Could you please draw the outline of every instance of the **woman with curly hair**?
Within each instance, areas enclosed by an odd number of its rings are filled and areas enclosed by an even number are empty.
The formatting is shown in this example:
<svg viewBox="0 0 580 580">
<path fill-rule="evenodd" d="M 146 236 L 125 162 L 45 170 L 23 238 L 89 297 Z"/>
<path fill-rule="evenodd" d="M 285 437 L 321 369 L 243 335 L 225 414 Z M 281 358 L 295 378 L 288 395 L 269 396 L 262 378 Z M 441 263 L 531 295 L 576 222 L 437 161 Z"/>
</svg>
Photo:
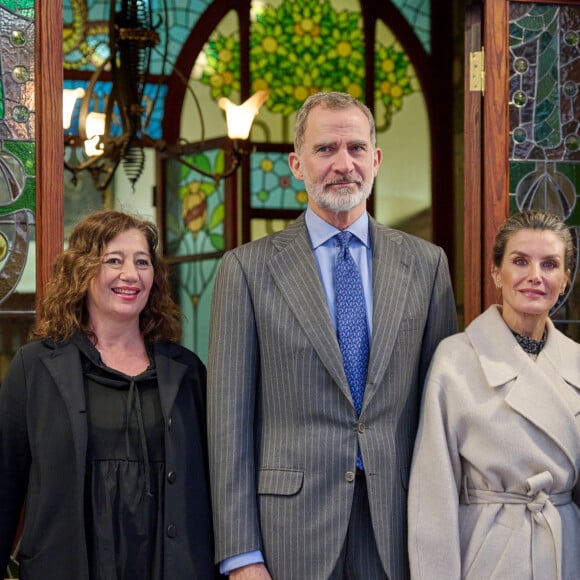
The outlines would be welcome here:
<svg viewBox="0 0 580 580">
<path fill-rule="evenodd" d="M 207 471 L 205 404 L 206 369 L 196 354 L 177 344 L 180 334 L 179 310 L 170 297 L 167 266 L 157 253 L 158 231 L 152 223 L 121 212 L 99 210 L 75 225 L 67 249 L 56 260 L 53 280 L 44 297 L 31 342 L 17 351 L 0 389 L 0 570 L 5 570 L 23 506 L 25 510 L 18 558 L 21 580 L 55 578 L 75 580 L 179 580 L 214 577 L 212 526 Z"/>
</svg>

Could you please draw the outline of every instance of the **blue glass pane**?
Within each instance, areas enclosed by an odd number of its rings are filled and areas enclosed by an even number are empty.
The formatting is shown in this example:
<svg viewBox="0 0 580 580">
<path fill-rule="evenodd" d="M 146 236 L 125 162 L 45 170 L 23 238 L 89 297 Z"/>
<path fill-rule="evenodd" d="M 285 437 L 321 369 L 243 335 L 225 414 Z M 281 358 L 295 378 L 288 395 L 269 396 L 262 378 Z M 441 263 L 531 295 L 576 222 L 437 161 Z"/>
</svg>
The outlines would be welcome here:
<svg viewBox="0 0 580 580">
<path fill-rule="evenodd" d="M 393 4 L 397 6 L 410 25 L 428 53 L 430 52 L 430 41 L 431 37 L 430 32 L 431 27 L 430 0 L 392 0 Z"/>
<path fill-rule="evenodd" d="M 267 153 L 260 152 L 251 154 L 251 208 L 280 209 L 305 209 L 307 204 L 307 197 L 303 182 L 295 179 L 288 166 L 288 154 L 276 152 Z"/>
<path fill-rule="evenodd" d="M 145 134 L 154 139 L 160 139 L 162 136 L 162 125 L 167 88 L 166 85 L 159 86 L 159 85 L 148 84 L 145 88 L 145 94 L 143 104 L 145 111 L 143 118 L 145 123 L 148 118 L 148 125 L 144 127 Z M 94 98 L 91 104 L 91 110 L 97 112 L 104 112 L 108 96 L 111 91 L 112 83 L 107 81 L 98 81 L 94 87 L 93 94 Z M 79 130 L 78 125 L 78 117 L 81 104 L 80 100 L 77 100 L 73 114 L 71 126 L 66 132 L 72 135 L 78 135 Z M 80 81 L 64 80 L 64 88 L 69 89 L 82 88 L 86 90 L 88 86 L 88 81 Z M 111 135 L 121 135 L 121 128 L 119 122 L 119 113 L 115 117 L 118 123 L 114 123 L 111 130 Z"/>
<path fill-rule="evenodd" d="M 63 0 L 65 68 L 92 71 L 110 55 L 107 43 L 110 0 L 90 0 L 87 13 L 85 13 L 86 3 L 76 0 Z M 211 0 L 149 0 L 154 14 L 154 25 L 160 24 L 156 29 L 160 37 L 160 42 L 152 54 L 151 69 L 152 74 L 170 74 L 172 66 L 180 52 L 184 42 L 197 22 L 199 18 L 211 3 Z M 167 50 L 167 61 L 163 71 L 163 50 Z M 121 3 L 117 0 L 117 6 Z"/>
</svg>

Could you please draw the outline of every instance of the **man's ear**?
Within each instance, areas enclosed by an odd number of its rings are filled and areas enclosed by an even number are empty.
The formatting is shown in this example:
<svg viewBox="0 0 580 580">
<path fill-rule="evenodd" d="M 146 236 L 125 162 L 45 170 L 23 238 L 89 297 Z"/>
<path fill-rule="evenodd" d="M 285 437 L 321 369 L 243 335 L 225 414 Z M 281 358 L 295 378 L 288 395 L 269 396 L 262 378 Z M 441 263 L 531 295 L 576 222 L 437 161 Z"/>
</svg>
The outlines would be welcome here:
<svg viewBox="0 0 580 580">
<path fill-rule="evenodd" d="M 382 151 L 380 148 L 376 148 L 375 151 L 374 156 L 375 154 L 374 161 L 374 176 L 376 177 L 381 164 L 382 158 Z"/>
<path fill-rule="evenodd" d="M 295 152 L 291 152 L 288 157 L 288 163 L 290 168 L 295 178 L 302 181 L 303 179 L 303 173 L 301 167 L 301 163 L 299 155 Z"/>
</svg>

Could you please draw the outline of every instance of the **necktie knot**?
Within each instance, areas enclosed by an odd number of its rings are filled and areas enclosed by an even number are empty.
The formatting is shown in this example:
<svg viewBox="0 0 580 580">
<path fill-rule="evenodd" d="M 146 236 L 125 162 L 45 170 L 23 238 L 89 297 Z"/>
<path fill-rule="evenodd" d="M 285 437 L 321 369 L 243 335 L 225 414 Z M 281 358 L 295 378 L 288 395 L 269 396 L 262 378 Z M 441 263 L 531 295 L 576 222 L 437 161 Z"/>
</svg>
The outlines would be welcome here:
<svg viewBox="0 0 580 580">
<path fill-rule="evenodd" d="M 353 234 L 349 231 L 345 231 L 338 232 L 335 237 L 337 240 L 341 250 L 343 250 L 348 249 L 349 245 L 350 242 L 353 236 Z"/>
</svg>

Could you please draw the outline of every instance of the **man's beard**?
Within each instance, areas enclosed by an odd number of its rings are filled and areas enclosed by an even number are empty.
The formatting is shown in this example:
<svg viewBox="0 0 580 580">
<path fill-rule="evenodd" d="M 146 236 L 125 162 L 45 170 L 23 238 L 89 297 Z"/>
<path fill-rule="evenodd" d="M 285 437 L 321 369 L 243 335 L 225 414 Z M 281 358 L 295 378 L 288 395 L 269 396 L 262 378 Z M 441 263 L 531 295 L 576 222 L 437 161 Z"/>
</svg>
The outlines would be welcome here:
<svg viewBox="0 0 580 580">
<path fill-rule="evenodd" d="M 368 183 L 359 181 L 354 182 L 351 178 L 348 182 L 344 182 L 344 187 L 337 188 L 335 187 L 331 190 L 326 190 L 327 186 L 339 184 L 344 181 L 339 180 L 322 184 L 314 185 L 305 180 L 305 184 L 308 195 L 316 205 L 322 208 L 336 213 L 349 211 L 357 207 L 370 196 L 372 189 L 372 182 Z"/>
</svg>

